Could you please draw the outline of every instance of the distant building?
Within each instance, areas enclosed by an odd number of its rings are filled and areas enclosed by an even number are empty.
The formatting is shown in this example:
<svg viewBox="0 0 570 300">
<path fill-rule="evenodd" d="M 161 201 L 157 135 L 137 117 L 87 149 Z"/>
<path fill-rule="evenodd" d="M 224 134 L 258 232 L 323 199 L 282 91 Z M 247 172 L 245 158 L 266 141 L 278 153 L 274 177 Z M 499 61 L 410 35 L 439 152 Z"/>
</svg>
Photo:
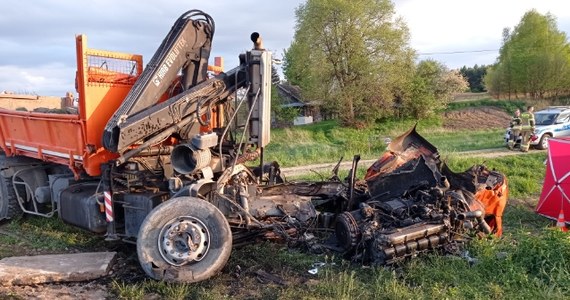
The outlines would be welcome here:
<svg viewBox="0 0 570 300">
<path fill-rule="evenodd" d="M 299 125 L 308 124 L 321 121 L 322 119 L 320 107 L 321 105 L 319 101 L 308 101 L 302 97 L 300 87 L 296 86 L 286 83 L 277 84 L 277 90 L 278 94 L 281 99 L 281 107 L 292 107 L 299 108 L 299 115 L 293 120 L 293 125 Z"/>
<path fill-rule="evenodd" d="M 78 113 L 75 103 L 74 94 L 70 92 L 66 93 L 66 97 L 43 96 L 24 94 L 17 94 L 12 92 L 4 91 L 0 93 L 0 108 L 21 111 L 31 111 L 40 112 L 74 114 Z"/>
</svg>

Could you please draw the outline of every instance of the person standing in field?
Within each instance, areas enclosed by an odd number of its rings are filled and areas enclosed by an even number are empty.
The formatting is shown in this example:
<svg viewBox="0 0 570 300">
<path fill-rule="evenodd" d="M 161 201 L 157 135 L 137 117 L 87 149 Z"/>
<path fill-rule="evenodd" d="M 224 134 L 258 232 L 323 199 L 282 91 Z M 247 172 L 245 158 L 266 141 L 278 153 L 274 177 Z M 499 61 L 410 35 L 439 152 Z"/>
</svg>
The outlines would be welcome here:
<svg viewBox="0 0 570 300">
<path fill-rule="evenodd" d="M 508 148 L 512 150 L 514 147 L 521 132 L 522 127 L 522 123 L 520 109 L 516 109 L 510 123 L 510 129 L 511 127 L 509 139 L 507 143 Z"/>
<path fill-rule="evenodd" d="M 535 108 L 532 106 L 528 106 L 527 111 L 521 114 L 521 120 L 522 124 L 521 133 L 522 138 L 521 141 L 521 151 L 526 152 L 529 150 L 530 144 L 530 138 L 534 132 L 535 126 L 535 121 L 533 112 Z"/>
</svg>

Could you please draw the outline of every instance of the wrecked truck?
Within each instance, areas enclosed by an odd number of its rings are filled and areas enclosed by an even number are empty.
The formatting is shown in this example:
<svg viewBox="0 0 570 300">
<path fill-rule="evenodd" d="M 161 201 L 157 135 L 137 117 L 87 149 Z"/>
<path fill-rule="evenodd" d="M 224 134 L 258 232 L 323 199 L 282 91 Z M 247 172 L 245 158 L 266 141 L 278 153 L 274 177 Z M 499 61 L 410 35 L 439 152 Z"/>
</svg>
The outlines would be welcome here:
<svg viewBox="0 0 570 300">
<path fill-rule="evenodd" d="M 458 253 L 466 243 L 477 236 L 492 234 L 502 236 L 502 216 L 508 197 L 507 179 L 503 174 L 481 165 L 476 165 L 464 172 L 458 173 L 452 172 L 441 159 L 436 148 L 416 132 L 415 126 L 388 144 L 386 152 L 367 170 L 365 178 L 359 181 L 355 176 L 359 159 L 356 155 L 348 178 L 342 181 L 334 174 L 331 181 L 315 182 L 294 182 L 263 188 L 263 195 L 284 195 L 293 194 L 310 198 L 315 210 L 301 209 L 293 216 L 295 220 L 311 220 L 314 215 L 319 214 L 317 228 L 334 228 L 334 234 L 323 241 L 317 242 L 306 239 L 306 234 L 298 236 L 314 248 L 324 248 L 341 253 L 348 259 L 374 265 L 390 264 L 424 252 L 440 250 L 446 253 Z M 311 223 L 306 223 L 305 231 L 310 228 Z"/>
<path fill-rule="evenodd" d="M 385 264 L 426 251 L 453 248 L 477 233 L 501 232 L 500 218 L 507 195 L 506 179 L 501 174 L 479 166 L 467 172 L 456 174 L 448 170 L 440 160 L 436 149 L 412 130 L 391 143 L 388 150 L 361 181 L 356 178 L 358 159 L 354 160 L 351 175 L 346 181 L 335 176 L 325 182 L 287 182 L 280 175 L 278 163 L 264 163 L 264 150 L 270 141 L 271 110 L 271 53 L 264 48 L 259 33 L 251 33 L 252 49 L 238 56 L 240 65 L 223 73 L 219 64 L 208 66 L 215 26 L 213 19 L 202 11 L 190 10 L 179 17 L 145 68 L 140 55 L 87 48 L 87 38 L 81 34 L 76 37 L 77 63 L 76 88 L 79 95 L 77 109 L 63 106 L 51 113 L 34 109 L 25 112 L 0 107 L 0 220 L 18 217 L 24 213 L 46 217 L 57 216 L 67 223 L 104 236 L 108 240 L 135 243 L 141 268 L 151 278 L 176 282 L 195 282 L 207 279 L 219 272 L 228 261 L 233 246 L 263 238 L 306 243 L 316 248 L 340 251 L 347 257 L 377 264 Z M 319 228 L 333 229 L 334 233 L 328 242 L 310 238 L 310 231 Z"/>
</svg>

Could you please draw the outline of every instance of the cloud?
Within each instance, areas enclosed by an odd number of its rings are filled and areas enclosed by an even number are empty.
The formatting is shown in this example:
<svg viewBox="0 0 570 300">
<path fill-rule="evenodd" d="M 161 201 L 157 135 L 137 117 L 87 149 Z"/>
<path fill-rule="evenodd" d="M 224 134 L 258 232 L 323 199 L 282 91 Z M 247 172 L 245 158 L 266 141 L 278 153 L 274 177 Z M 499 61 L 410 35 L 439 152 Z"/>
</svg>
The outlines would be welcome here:
<svg viewBox="0 0 570 300">
<path fill-rule="evenodd" d="M 87 34 L 89 48 L 143 54 L 145 63 L 148 62 L 176 19 L 188 9 L 200 9 L 211 15 L 216 23 L 216 29 L 211 56 L 224 56 L 227 70 L 238 65 L 238 54 L 252 47 L 248 36 L 254 31 L 260 32 L 264 38 L 266 47 L 276 52 L 279 57 L 284 48 L 288 47 L 293 36 L 294 10 L 302 0 L 272 2 L 248 0 L 240 1 L 205 1 L 195 2 L 175 0 L 157 1 L 148 1 L 126 0 L 122 1 L 104 0 L 93 1 L 51 0 L 28 2 L 12 0 L 4 0 L 0 23 L 0 65 L 2 71 L 16 72 L 16 77 L 0 73 L 0 89 L 31 91 L 41 94 L 61 94 L 74 89 L 75 63 L 75 35 L 80 33 Z"/>
<path fill-rule="evenodd" d="M 563 0 L 538 1 L 532 0 L 503 0 L 499 1 L 489 0 L 470 1 L 440 0 L 423 1 L 419 0 L 395 1 L 397 14 L 403 17 L 409 28 L 412 36 L 411 44 L 419 53 L 432 52 L 454 52 L 499 49 L 501 45 L 502 31 L 505 27 L 514 28 L 520 21 L 525 12 L 534 9 L 543 14 L 550 13 L 558 18 L 559 29 L 566 32 L 570 32 L 569 22 L 570 16 L 567 1 Z M 480 64 L 489 64 L 494 62 L 498 53 L 491 55 L 487 52 L 461 54 L 449 54 L 436 56 L 450 67 L 455 68 L 465 65 L 473 65 L 473 62 Z"/>
<path fill-rule="evenodd" d="M 7 91 L 17 93 L 43 95 L 47 95 L 64 96 L 66 91 L 74 91 L 74 85 L 75 67 L 66 66 L 58 63 L 42 65 L 33 67 L 11 66 L 13 65 L 4 66 L 0 66 L 0 92 Z M 65 89 L 62 87 L 70 87 Z"/>
<path fill-rule="evenodd" d="M 101 0 L 93 1 L 51 0 L 35 1 L 3 0 L 0 21 L 0 67 L 3 72 L 0 76 L 0 90 L 26 90 L 45 95 L 53 94 L 58 95 L 74 89 L 75 63 L 75 35 L 81 33 L 88 35 L 88 46 L 92 48 L 142 54 L 145 62 L 148 62 L 176 19 L 188 9 L 200 9 L 211 15 L 217 24 L 211 57 L 223 55 L 227 69 L 237 66 L 239 53 L 251 48 L 250 33 L 256 30 L 262 34 L 265 46 L 279 58 L 283 50 L 289 46 L 294 34 L 295 10 L 304 0 L 270 1 L 248 0 L 187 1 L 177 0 L 148 1 L 140 0 Z M 534 7 L 541 13 L 552 12 L 558 19 L 559 28 L 566 32 L 570 31 L 570 13 L 565 0 L 537 1 L 533 0 L 469 1 L 443 0 L 396 0 L 396 14 L 402 16 L 409 26 L 412 38 L 411 45 L 420 53 L 491 49 L 498 49 L 500 45 L 502 28 L 515 26 L 525 12 Z M 448 55 L 431 55 L 453 68 L 475 64 L 488 64 L 494 62 L 496 54 L 486 52 Z M 7 71 L 17 75 L 3 73 Z"/>
</svg>

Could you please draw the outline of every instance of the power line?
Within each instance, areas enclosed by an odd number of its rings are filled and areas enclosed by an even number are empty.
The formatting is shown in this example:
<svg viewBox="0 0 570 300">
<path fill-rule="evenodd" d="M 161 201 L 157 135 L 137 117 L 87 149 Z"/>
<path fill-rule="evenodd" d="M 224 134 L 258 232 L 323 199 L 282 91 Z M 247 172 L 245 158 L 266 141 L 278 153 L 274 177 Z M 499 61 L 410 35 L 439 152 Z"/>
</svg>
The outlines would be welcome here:
<svg viewBox="0 0 570 300">
<path fill-rule="evenodd" d="M 474 50 L 454 51 L 436 52 L 418 53 L 418 55 L 446 55 L 457 54 L 472 53 L 491 52 L 496 52 L 500 50 L 498 49 L 486 49 L 482 50 Z"/>
<path fill-rule="evenodd" d="M 417 53 L 421 56 L 430 55 L 446 55 L 459 54 L 472 53 L 493 52 L 497 52 L 502 49 L 481 49 L 479 50 L 463 50 L 451 51 L 431 52 Z M 527 52 L 531 52 L 534 50 L 548 50 L 552 49 L 561 51 L 565 50 L 566 45 L 561 48 L 555 45 L 533 45 L 535 46 L 513 47 L 507 48 L 511 51 L 520 52 L 524 51 Z"/>
</svg>

